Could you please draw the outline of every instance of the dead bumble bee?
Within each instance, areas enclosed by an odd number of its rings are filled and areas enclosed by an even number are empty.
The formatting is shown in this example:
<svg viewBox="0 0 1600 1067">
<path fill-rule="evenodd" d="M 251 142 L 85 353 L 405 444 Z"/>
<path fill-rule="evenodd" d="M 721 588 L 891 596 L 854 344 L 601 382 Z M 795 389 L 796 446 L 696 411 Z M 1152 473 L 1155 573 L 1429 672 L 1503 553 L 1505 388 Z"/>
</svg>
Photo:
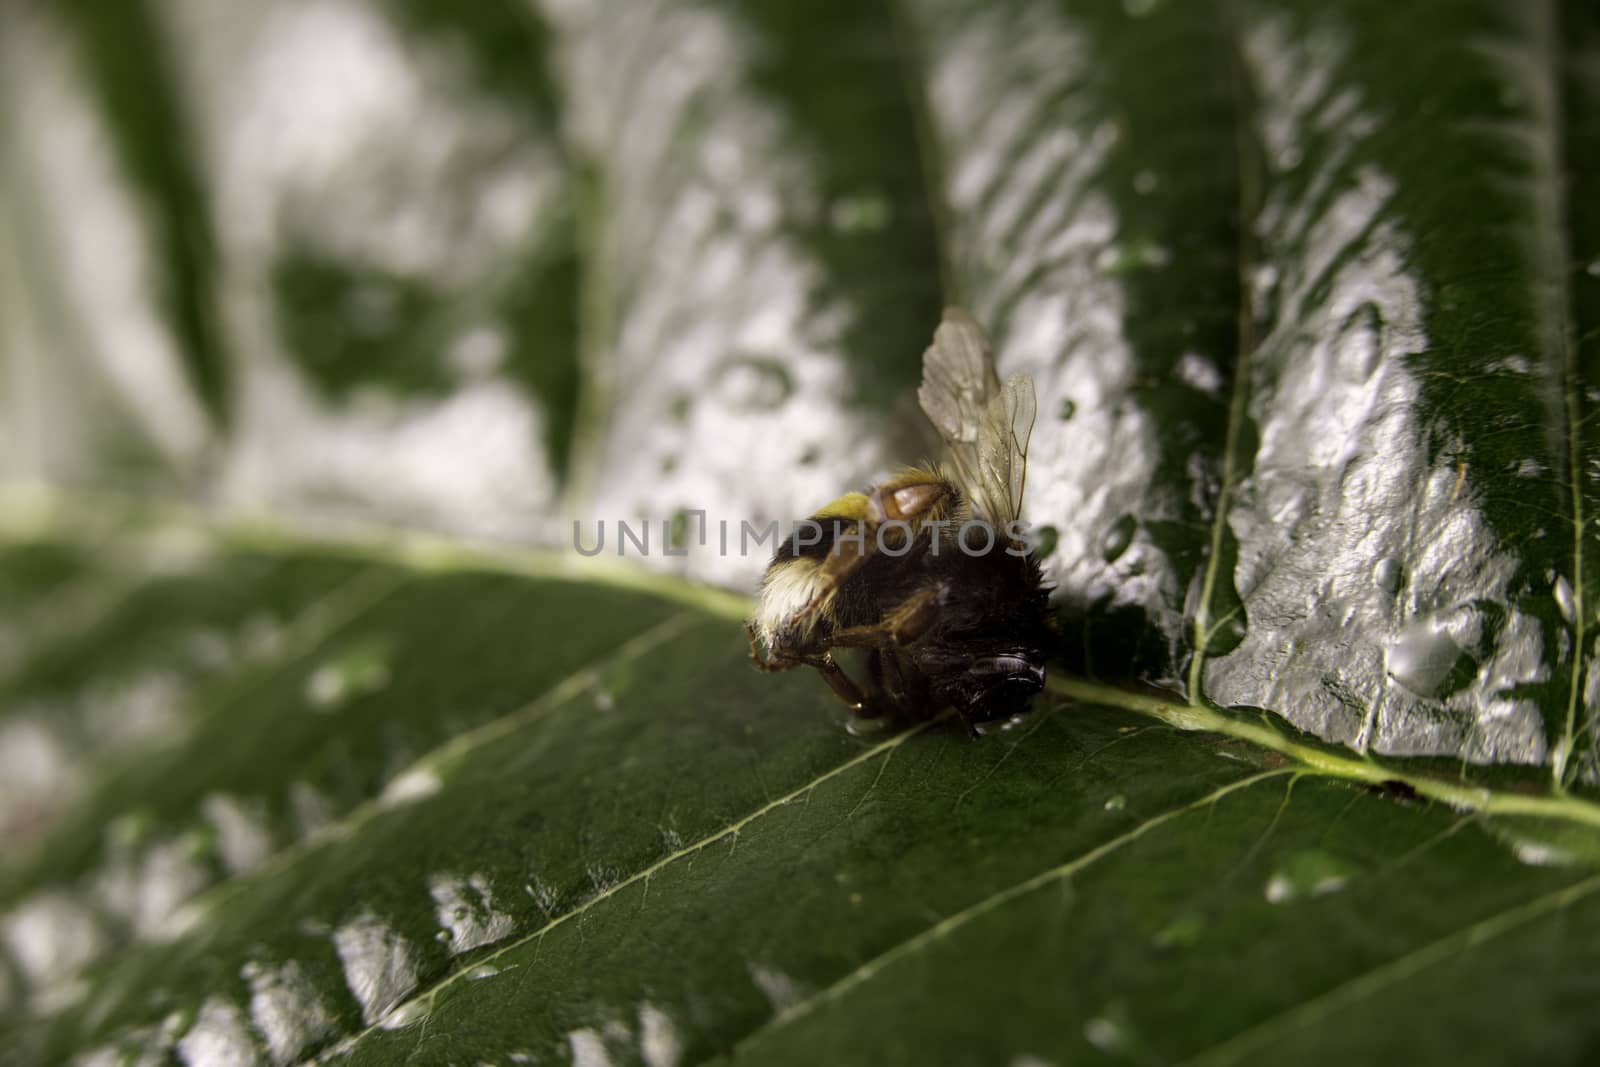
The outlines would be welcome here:
<svg viewBox="0 0 1600 1067">
<path fill-rule="evenodd" d="M 748 632 L 752 661 L 765 672 L 813 666 L 855 716 L 866 719 L 890 713 L 919 719 L 952 705 L 970 728 L 1023 713 L 1044 684 L 1044 663 L 1057 644 L 1038 561 L 1031 553 L 1021 517 L 1027 446 L 1036 413 L 1032 379 L 1018 376 L 1001 385 L 987 340 L 975 319 L 962 309 L 948 307 L 925 355 L 918 401 L 946 444 L 942 465 L 906 469 L 882 484 L 840 497 L 811 516 L 779 547 L 766 573 Z M 833 649 L 864 649 L 866 682 L 858 685 L 835 661 Z"/>
</svg>

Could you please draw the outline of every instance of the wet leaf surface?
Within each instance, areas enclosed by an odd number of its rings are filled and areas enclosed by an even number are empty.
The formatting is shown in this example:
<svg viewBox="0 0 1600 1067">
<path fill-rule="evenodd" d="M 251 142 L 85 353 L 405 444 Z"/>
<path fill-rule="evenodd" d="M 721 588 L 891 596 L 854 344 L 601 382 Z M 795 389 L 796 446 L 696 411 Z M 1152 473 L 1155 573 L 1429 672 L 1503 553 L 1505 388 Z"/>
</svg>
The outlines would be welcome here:
<svg viewBox="0 0 1600 1067">
<path fill-rule="evenodd" d="M 282 590 L 323 586 L 284 626 L 319 638 L 263 664 L 227 663 L 186 724 L 108 774 L 4 886 L 15 1058 L 52 1061 L 91 1047 L 198 1060 L 221 1049 L 276 1062 L 323 1054 L 339 1062 L 502 1062 L 605 1054 L 611 1062 L 686 1063 L 723 1055 L 755 1062 L 921 1062 L 950 1055 L 1063 1062 L 1085 1056 L 1218 1062 L 1452 1051 L 1487 1063 L 1530 1047 L 1575 1056 L 1587 1026 L 1585 959 L 1594 939 L 1598 810 L 1583 801 L 1535 797 L 1539 818 L 1502 812 L 1519 794 L 1489 793 L 1476 813 L 1426 799 L 1426 774 L 1373 788 L 1314 757 L 1175 728 L 1192 708 L 1109 693 L 1111 707 L 1056 695 L 1010 730 L 974 741 L 949 720 L 853 739 L 814 678 L 750 671 L 734 602 L 705 601 L 689 587 L 638 588 L 512 571 L 466 558 L 420 571 L 400 560 L 295 551 L 267 558 L 207 552 L 181 580 L 201 612 L 160 614 L 169 645 L 256 611 L 263 574 Z M 1486 1028 L 1473 989 L 1515 999 L 1519 1028 Z M 333 622 L 326 604 L 356 586 L 369 592 Z M 91 634 L 93 626 L 37 651 L 45 664 Z M 1547 984 L 1497 982 L 1522 967 L 1538 967 Z"/>
<path fill-rule="evenodd" d="M 1600 381 L 1600 21 L 1585 3 L 1146 0 L 608 5 L 297 0 L 265 6 L 146 0 L 111 13 L 83 3 L 0 7 L 0 527 L 0 1057 L 15 1062 L 646 1062 L 1316 1062 L 1591 1058 L 1599 851 L 1595 404 Z M 814 678 L 750 671 L 739 623 L 769 548 L 741 535 L 808 512 L 928 450 L 910 395 L 941 303 L 968 305 L 994 336 L 1004 373 L 1029 372 L 1039 387 L 1026 512 L 1043 529 L 1067 647 L 1047 700 L 1010 730 L 974 741 L 947 720 L 855 738 Z M 572 518 L 610 525 L 602 561 L 571 553 Z M 618 521 L 644 518 L 658 550 L 620 562 Z"/>
</svg>

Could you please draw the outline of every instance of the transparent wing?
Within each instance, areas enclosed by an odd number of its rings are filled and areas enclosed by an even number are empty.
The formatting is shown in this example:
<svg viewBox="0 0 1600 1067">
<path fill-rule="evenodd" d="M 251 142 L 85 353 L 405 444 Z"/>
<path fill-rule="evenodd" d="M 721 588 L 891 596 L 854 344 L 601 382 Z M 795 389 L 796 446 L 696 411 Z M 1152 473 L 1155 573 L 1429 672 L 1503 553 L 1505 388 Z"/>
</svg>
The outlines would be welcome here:
<svg viewBox="0 0 1600 1067">
<path fill-rule="evenodd" d="M 923 380 L 918 394 L 920 404 L 946 443 L 946 466 L 971 501 L 976 514 L 1000 526 L 1020 517 L 1025 478 L 1027 444 L 1036 415 L 1033 381 L 1022 375 L 1001 384 L 985 334 L 974 318 L 961 308 L 948 308 L 924 357 Z"/>
</svg>

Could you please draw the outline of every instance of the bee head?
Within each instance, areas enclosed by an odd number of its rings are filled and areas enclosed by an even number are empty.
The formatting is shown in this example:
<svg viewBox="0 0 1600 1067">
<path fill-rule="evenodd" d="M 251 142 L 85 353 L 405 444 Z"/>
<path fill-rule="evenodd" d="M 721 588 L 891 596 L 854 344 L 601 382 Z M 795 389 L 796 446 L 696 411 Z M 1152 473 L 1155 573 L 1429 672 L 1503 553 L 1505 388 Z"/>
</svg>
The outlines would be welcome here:
<svg viewBox="0 0 1600 1067">
<path fill-rule="evenodd" d="M 1032 650 L 1014 649 L 981 656 L 975 659 L 956 685 L 955 703 L 968 722 L 988 722 L 1006 719 L 1026 711 L 1035 695 L 1043 688 L 1045 675 L 1042 655 Z"/>
</svg>

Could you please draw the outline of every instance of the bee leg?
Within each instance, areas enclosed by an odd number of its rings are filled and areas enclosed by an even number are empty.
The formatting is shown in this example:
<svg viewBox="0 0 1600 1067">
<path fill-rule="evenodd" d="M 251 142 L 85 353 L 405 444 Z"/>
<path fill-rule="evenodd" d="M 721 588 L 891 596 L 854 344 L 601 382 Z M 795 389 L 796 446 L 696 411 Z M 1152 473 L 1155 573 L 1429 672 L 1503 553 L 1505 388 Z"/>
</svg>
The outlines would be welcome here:
<svg viewBox="0 0 1600 1067">
<path fill-rule="evenodd" d="M 764 672 L 777 672 L 789 669 L 796 664 L 788 662 L 786 658 L 779 655 L 775 649 L 770 651 L 764 656 L 761 651 L 755 626 L 747 623 L 745 628 L 749 647 L 749 658 L 755 667 Z"/>
<path fill-rule="evenodd" d="M 881 687 L 888 702 L 907 717 L 916 716 L 920 709 L 926 709 L 926 701 L 920 699 L 908 683 L 907 674 L 900 655 L 893 648 L 873 649 L 871 660 L 879 665 Z"/>
<path fill-rule="evenodd" d="M 864 549 L 856 547 L 854 538 L 844 538 L 835 543 L 828 555 L 818 567 L 816 574 L 817 583 L 816 590 L 810 601 L 795 613 L 790 623 L 798 629 L 806 629 L 808 623 L 824 606 L 838 587 L 866 561 L 867 555 Z"/>
<path fill-rule="evenodd" d="M 753 624 L 746 624 L 746 631 L 749 647 L 749 659 L 758 670 L 768 673 L 784 672 L 813 662 L 817 656 L 780 638 L 763 653 L 757 632 Z"/>
<path fill-rule="evenodd" d="M 879 696 L 886 694 L 883 654 L 880 649 L 871 649 L 868 653 L 865 660 L 867 675 L 867 690 L 871 698 L 876 702 Z"/>
<path fill-rule="evenodd" d="M 846 628 L 835 632 L 830 639 L 834 645 L 845 647 L 878 647 L 901 646 L 912 644 L 924 635 L 938 618 L 938 610 L 942 603 L 945 591 L 942 587 L 934 587 L 912 595 L 885 614 L 884 618 L 876 623 Z"/>
<path fill-rule="evenodd" d="M 809 662 L 823 677 L 838 698 L 845 704 L 852 714 L 859 718 L 874 718 L 882 713 L 881 707 L 867 699 L 860 689 L 837 664 L 829 653 L 824 653 Z"/>
<path fill-rule="evenodd" d="M 747 624 L 746 628 L 750 658 L 755 667 L 763 672 L 776 673 L 807 665 L 814 667 L 822 676 L 834 693 L 858 718 L 873 718 L 882 713 L 879 701 L 869 699 L 838 665 L 824 645 L 807 648 L 779 640 L 763 656 L 755 627 Z"/>
</svg>

